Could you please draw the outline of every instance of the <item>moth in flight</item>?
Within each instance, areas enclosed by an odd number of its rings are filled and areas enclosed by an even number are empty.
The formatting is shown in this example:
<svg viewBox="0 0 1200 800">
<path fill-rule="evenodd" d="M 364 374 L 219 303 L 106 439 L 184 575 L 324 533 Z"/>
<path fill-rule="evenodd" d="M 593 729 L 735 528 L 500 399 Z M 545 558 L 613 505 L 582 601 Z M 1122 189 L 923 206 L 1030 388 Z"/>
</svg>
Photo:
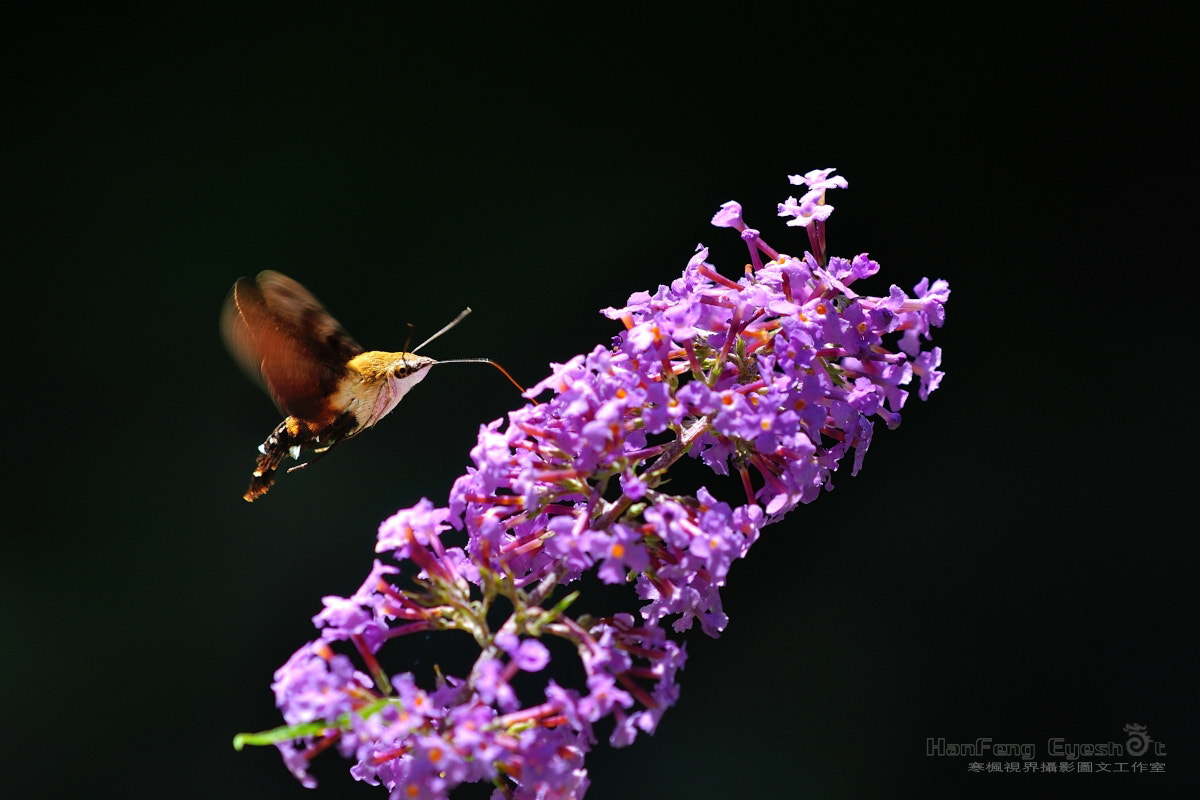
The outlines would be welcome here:
<svg viewBox="0 0 1200 800">
<path fill-rule="evenodd" d="M 488 363 L 509 374 L 489 359 L 462 359 L 439 361 L 416 353 L 471 312 L 469 308 L 411 352 L 365 351 L 302 285 L 277 271 L 262 271 L 255 279 L 239 278 L 229 293 L 221 317 L 221 330 L 227 346 L 244 371 L 270 394 L 279 410 L 287 416 L 264 441 L 244 500 L 252 502 L 269 491 L 284 457 L 298 458 L 305 449 L 320 454 L 374 425 L 387 415 L 436 363 Z"/>
</svg>

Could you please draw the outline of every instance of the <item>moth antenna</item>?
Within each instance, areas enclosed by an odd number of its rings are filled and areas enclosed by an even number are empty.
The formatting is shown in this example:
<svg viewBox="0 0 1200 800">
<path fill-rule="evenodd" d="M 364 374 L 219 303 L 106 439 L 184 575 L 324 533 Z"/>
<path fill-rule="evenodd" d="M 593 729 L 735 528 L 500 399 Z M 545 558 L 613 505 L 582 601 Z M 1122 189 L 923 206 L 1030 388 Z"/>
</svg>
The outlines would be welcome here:
<svg viewBox="0 0 1200 800">
<path fill-rule="evenodd" d="M 408 351 L 408 347 L 411 342 L 412 335 L 414 330 L 414 324 L 410 322 L 407 325 L 407 332 L 406 339 L 404 344 L 403 351 Z"/>
<path fill-rule="evenodd" d="M 496 362 L 486 358 L 470 358 L 466 359 L 460 359 L 440 360 L 434 363 L 437 365 L 455 363 L 485 363 L 493 366 L 503 373 L 506 378 L 523 394 L 526 390 L 508 373 L 508 371 Z M 466 313 L 470 311 L 469 308 L 460 318 Z"/>
<path fill-rule="evenodd" d="M 455 318 L 426 340 L 409 352 L 416 353 L 421 349 L 454 327 L 464 318 L 471 313 L 471 309 L 468 307 L 461 312 Z"/>
</svg>

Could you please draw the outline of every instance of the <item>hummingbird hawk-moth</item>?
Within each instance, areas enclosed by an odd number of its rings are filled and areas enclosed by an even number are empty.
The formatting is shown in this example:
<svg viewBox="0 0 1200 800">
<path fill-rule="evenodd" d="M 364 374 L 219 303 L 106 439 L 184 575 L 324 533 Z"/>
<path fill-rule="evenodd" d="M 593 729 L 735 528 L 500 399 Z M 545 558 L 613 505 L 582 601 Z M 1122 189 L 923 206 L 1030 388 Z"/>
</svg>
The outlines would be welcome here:
<svg viewBox="0 0 1200 800">
<path fill-rule="evenodd" d="M 235 282 L 222 310 L 221 329 L 228 348 L 245 372 L 269 393 L 279 410 L 287 416 L 260 446 L 256 466 L 244 498 L 249 503 L 268 492 L 275 480 L 275 473 L 286 456 L 298 459 L 305 449 L 319 454 L 371 427 L 390 412 L 436 363 L 450 363 L 419 355 L 415 352 L 462 319 L 469 309 L 411 352 L 365 351 L 302 285 L 277 271 L 263 271 L 254 280 L 244 277 Z M 486 359 L 458 359 L 494 364 Z"/>
</svg>

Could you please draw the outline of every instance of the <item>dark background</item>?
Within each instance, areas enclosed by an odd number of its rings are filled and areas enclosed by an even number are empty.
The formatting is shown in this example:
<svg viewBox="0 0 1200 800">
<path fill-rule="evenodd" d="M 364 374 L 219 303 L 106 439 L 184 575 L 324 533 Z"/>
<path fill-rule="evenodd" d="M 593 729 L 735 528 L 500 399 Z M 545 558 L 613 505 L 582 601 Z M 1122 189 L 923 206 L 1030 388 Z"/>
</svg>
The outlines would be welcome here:
<svg viewBox="0 0 1200 800">
<path fill-rule="evenodd" d="M 831 194 L 830 253 L 868 252 L 884 266 L 875 290 L 944 276 L 954 289 L 940 343 L 948 377 L 928 404 L 913 397 L 899 431 L 880 430 L 862 473 L 774 527 L 733 572 L 724 595 L 730 628 L 715 642 L 692 631 L 681 699 L 652 738 L 592 755 L 590 798 L 1181 796 L 1196 779 L 1196 592 L 1193 335 L 1195 135 L 1181 123 L 1195 97 L 1182 23 L 1095 3 L 1083 19 L 1015 9 L 925 12 L 826 4 L 700 9 L 684 3 L 560 10 L 288 5 L 269 10 L 36 8 L 6 15 L 5 112 L 7 355 L 7 519 L 0 558 L 2 793 L 8 797 L 383 797 L 383 790 L 353 784 L 336 755 L 318 761 L 318 793 L 302 791 L 271 749 L 234 753 L 232 734 L 275 726 L 271 674 L 309 636 L 321 595 L 353 592 L 370 566 L 377 523 L 425 495 L 442 504 L 480 425 L 520 403 L 498 373 L 466 365 L 438 369 L 378 428 L 249 505 L 241 501 L 257 445 L 279 420 L 270 402 L 239 373 L 217 336 L 217 313 L 234 278 L 275 267 L 305 283 L 368 348 L 399 349 L 410 321 L 422 337 L 469 304 L 476 313 L 427 351 L 435 357 L 491 356 L 528 384 L 617 330 L 595 311 L 676 277 L 700 240 L 728 275 L 746 258 L 734 234 L 707 225 L 720 202 L 738 198 L 770 244 L 799 253 L 807 241 L 774 215 L 790 174 L 833 165 L 851 187 Z M 1165 775 L 968 775 L 965 759 L 926 757 L 925 739 L 1038 743 L 1123 741 L 1132 721 L 1167 746 Z"/>
</svg>

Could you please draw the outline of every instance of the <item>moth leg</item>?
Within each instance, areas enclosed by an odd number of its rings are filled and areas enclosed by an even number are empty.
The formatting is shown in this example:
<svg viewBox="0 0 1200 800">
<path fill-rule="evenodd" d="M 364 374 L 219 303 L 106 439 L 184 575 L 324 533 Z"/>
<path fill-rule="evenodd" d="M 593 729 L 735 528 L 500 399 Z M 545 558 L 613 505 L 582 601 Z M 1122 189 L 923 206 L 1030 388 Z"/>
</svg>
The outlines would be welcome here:
<svg viewBox="0 0 1200 800">
<path fill-rule="evenodd" d="M 252 502 L 269 491 L 275 480 L 275 473 L 285 457 L 290 456 L 298 458 L 300 449 L 313 442 L 312 430 L 305 422 L 294 417 L 290 416 L 277 426 L 259 448 L 260 453 L 258 457 L 248 490 L 243 497 L 248 502 Z"/>
</svg>

